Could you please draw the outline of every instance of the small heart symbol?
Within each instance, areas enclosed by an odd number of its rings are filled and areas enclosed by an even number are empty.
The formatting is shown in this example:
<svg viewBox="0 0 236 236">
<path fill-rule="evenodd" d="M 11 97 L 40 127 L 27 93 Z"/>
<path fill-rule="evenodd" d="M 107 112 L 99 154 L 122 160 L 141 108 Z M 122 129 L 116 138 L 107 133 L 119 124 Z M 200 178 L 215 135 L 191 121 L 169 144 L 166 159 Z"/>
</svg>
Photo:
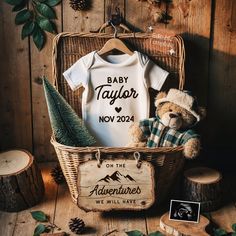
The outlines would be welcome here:
<svg viewBox="0 0 236 236">
<path fill-rule="evenodd" d="M 121 107 L 115 107 L 116 112 L 118 113 L 123 109 Z"/>
</svg>

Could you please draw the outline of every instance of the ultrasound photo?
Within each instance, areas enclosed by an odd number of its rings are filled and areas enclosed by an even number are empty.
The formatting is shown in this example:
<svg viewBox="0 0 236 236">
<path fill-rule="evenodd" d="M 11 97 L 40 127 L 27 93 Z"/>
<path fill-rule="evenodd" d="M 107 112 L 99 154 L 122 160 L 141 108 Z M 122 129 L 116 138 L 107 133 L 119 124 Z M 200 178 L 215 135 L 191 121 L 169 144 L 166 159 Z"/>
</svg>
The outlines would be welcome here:
<svg viewBox="0 0 236 236">
<path fill-rule="evenodd" d="M 170 220 L 185 221 L 189 222 L 198 223 L 199 219 L 200 207 L 200 203 L 198 202 L 183 201 L 177 200 L 171 200 L 170 206 L 170 210 L 169 215 Z"/>
</svg>

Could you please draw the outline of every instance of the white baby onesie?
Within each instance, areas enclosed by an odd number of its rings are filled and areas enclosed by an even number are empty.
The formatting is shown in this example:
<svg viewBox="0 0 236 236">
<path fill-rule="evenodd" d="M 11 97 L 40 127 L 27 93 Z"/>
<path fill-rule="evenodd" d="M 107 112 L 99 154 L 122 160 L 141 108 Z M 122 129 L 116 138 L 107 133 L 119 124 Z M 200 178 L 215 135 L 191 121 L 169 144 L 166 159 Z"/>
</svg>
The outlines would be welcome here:
<svg viewBox="0 0 236 236">
<path fill-rule="evenodd" d="M 152 62 L 147 56 L 136 51 L 131 56 L 126 54 L 118 55 L 108 55 L 104 60 L 95 50 L 81 58 L 67 70 L 63 74 L 72 90 L 76 90 L 82 85 L 85 89 L 82 98 L 82 115 L 87 127 L 96 138 L 98 146 L 122 147 L 128 145 L 128 129 L 132 123 L 149 117 L 149 97 L 148 88 L 150 87 L 156 90 L 160 90 L 168 74 L 169 73 Z"/>
</svg>

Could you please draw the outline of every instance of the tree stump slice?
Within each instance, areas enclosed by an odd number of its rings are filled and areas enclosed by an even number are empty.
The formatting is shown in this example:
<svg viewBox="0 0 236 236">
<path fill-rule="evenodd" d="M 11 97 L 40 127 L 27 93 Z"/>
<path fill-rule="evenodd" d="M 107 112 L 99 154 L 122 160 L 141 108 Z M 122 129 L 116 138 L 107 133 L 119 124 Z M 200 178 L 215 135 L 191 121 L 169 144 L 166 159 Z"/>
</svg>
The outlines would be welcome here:
<svg viewBox="0 0 236 236">
<path fill-rule="evenodd" d="M 195 167 L 197 168 L 192 168 L 184 172 L 184 183 L 183 196 L 185 200 L 192 201 L 200 202 L 201 204 L 201 212 L 207 212 L 212 211 L 217 209 L 221 206 L 222 198 L 222 190 L 221 186 L 222 182 L 222 177 L 221 173 L 213 169 L 208 168 L 204 167 Z"/>
<path fill-rule="evenodd" d="M 42 178 L 41 172 L 34 161 L 34 157 L 28 152 L 24 150 L 12 150 L 0 153 L 0 210 L 10 212 L 17 212 L 31 207 L 37 204 L 42 198 L 44 194 L 44 186 Z"/>
<path fill-rule="evenodd" d="M 205 229 L 210 222 L 209 221 L 207 218 L 201 215 L 200 215 L 198 223 L 194 223 L 179 221 L 170 220 L 169 217 L 169 213 L 167 212 L 161 217 L 160 222 L 160 228 L 169 235 L 180 236 L 209 236 L 208 232 L 207 234 L 205 230 Z"/>
</svg>

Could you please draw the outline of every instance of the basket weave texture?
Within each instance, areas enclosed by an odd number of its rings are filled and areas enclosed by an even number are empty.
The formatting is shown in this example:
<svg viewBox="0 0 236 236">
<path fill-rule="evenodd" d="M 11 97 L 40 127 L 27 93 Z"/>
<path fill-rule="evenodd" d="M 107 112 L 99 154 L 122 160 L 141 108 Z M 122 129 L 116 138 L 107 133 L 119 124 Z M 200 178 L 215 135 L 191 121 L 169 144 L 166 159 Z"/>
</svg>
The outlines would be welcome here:
<svg viewBox="0 0 236 236">
<path fill-rule="evenodd" d="M 183 147 L 171 148 L 162 147 L 160 148 L 138 148 L 126 147 L 122 148 L 110 147 L 71 147 L 60 144 L 52 137 L 51 142 L 55 149 L 63 172 L 65 176 L 71 195 L 72 199 L 76 204 L 78 196 L 77 183 L 78 172 L 77 174 L 78 165 L 82 163 L 96 158 L 96 153 L 101 153 L 101 159 L 112 159 L 119 158 L 134 159 L 134 153 L 139 153 L 142 160 L 150 161 L 153 165 L 155 169 L 156 203 L 161 203 L 168 195 L 177 177 L 183 169 L 184 161 L 182 154 Z M 83 87 L 74 92 L 70 89 L 62 74 L 66 70 L 75 63 L 78 59 L 92 51 L 101 49 L 107 40 L 113 37 L 113 35 L 104 33 L 89 33 L 85 34 L 75 33 L 61 33 L 54 38 L 53 45 L 53 77 L 56 88 L 73 108 L 80 117 L 81 115 L 82 93 Z M 157 64 L 170 73 L 169 78 L 170 87 L 178 87 L 183 90 L 184 82 L 184 58 L 185 52 L 182 38 L 179 36 L 171 36 L 155 33 L 150 34 L 142 33 L 123 33 L 118 36 L 131 48 L 146 54 Z"/>
</svg>

